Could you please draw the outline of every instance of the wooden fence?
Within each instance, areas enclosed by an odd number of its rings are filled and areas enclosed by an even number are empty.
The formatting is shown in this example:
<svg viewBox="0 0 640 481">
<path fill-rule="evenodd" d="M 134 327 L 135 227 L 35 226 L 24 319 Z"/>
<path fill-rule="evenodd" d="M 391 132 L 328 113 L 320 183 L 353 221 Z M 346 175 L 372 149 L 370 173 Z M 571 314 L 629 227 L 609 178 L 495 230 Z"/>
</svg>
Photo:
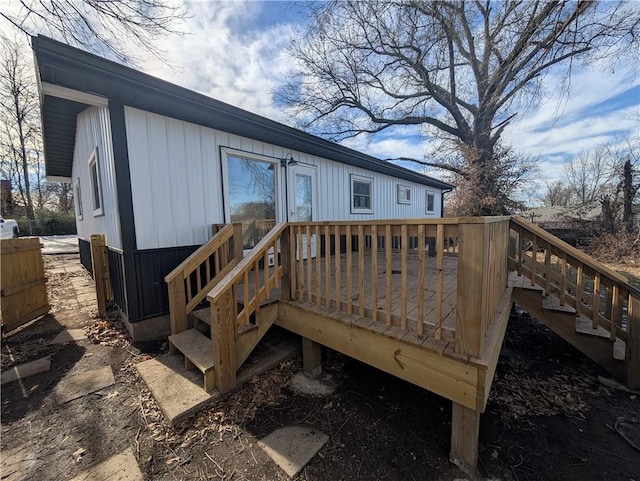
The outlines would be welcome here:
<svg viewBox="0 0 640 481">
<path fill-rule="evenodd" d="M 0 240 L 0 315 L 3 331 L 10 331 L 32 320 L 49 312 L 50 307 L 48 302 L 44 266 L 39 238 L 17 238 L 17 239 Z"/>
</svg>

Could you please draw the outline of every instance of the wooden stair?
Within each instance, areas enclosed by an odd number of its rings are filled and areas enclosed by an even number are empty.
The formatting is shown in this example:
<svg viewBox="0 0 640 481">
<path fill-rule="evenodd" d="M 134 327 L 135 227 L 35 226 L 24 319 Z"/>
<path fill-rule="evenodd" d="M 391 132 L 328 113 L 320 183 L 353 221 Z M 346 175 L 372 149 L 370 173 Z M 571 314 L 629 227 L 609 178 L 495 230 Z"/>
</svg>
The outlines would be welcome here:
<svg viewBox="0 0 640 481">
<path fill-rule="evenodd" d="M 567 305 L 560 305 L 559 299 L 553 295 L 545 295 L 543 288 L 537 285 L 531 286 L 529 280 L 523 276 L 518 276 L 516 272 L 512 272 L 509 279 L 509 283 L 513 288 L 513 300 L 533 316 L 566 341 L 613 375 L 619 378 L 624 378 L 625 370 L 625 344 L 621 339 L 611 340 L 609 331 L 600 326 L 593 330 L 591 320 L 582 315 L 576 316 L 575 309 Z"/>
<path fill-rule="evenodd" d="M 183 354 L 185 363 L 185 369 L 189 370 L 195 367 L 203 373 L 204 379 L 204 390 L 208 392 L 212 391 L 215 386 L 213 371 L 214 365 L 214 355 L 212 347 L 211 339 L 196 329 L 192 328 L 170 336 L 168 337 L 170 350 L 173 354 L 177 351 Z"/>
</svg>

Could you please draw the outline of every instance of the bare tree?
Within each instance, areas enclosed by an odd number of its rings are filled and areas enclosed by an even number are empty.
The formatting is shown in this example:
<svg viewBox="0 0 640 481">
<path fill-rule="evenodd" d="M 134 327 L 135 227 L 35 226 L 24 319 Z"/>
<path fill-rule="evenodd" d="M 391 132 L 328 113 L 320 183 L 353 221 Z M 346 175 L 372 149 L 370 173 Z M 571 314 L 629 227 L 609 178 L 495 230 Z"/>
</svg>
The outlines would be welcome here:
<svg viewBox="0 0 640 481">
<path fill-rule="evenodd" d="M 27 217 L 31 220 L 35 220 L 34 205 L 31 194 L 31 185 L 30 166 L 35 152 L 39 152 L 40 135 L 39 124 L 38 98 L 33 73 L 25 63 L 26 57 L 19 43 L 2 35 L 0 42 L 2 49 L 0 53 L 0 121 L 4 124 L 0 144 L 4 156 L 11 159 L 13 173 L 26 209 Z"/>
<path fill-rule="evenodd" d="M 547 181 L 545 184 L 545 189 L 543 194 L 540 199 L 545 206 L 567 206 L 572 204 L 572 195 L 571 188 L 567 186 L 566 181 L 558 179 L 554 181 Z"/>
<path fill-rule="evenodd" d="M 484 186 L 491 183 L 488 167 L 505 128 L 539 92 L 543 77 L 552 67 L 564 65 L 569 75 L 573 61 L 615 49 L 637 39 L 640 14 L 632 4 L 599 2 L 541 1 L 514 2 L 468 1 L 358 1 L 329 1 L 315 10 L 309 32 L 303 40 L 293 45 L 291 52 L 298 63 L 287 84 L 279 93 L 282 100 L 293 106 L 301 126 L 337 140 L 364 133 L 374 134 L 390 128 L 412 126 L 431 136 L 454 142 L 465 162 L 412 159 L 419 163 L 452 171 L 466 180 Z M 474 214 L 498 213 L 482 202 L 475 202 Z"/>
<path fill-rule="evenodd" d="M 177 24 L 187 15 L 185 6 L 169 0 L 15 0 L 15 2 L 4 3 L 0 15 L 18 29 L 28 35 L 43 33 L 66 42 L 127 63 L 136 61 L 131 55 L 131 45 L 141 48 L 160 58 L 162 53 L 153 43 L 157 37 L 172 33 L 181 33 Z"/>
<path fill-rule="evenodd" d="M 608 145 L 602 144 L 591 150 L 583 150 L 565 166 L 565 177 L 566 185 L 570 190 L 575 205 L 591 205 L 602 201 L 603 197 L 608 194 L 612 194 L 615 189 L 614 182 L 615 162 L 611 155 L 611 151 Z"/>
</svg>

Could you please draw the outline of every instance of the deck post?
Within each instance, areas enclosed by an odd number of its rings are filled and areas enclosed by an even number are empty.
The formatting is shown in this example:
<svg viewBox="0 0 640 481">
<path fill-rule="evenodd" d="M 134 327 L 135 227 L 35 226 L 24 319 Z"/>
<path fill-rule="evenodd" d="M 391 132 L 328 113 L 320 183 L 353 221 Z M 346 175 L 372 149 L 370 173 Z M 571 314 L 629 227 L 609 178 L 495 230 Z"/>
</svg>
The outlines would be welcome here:
<svg viewBox="0 0 640 481">
<path fill-rule="evenodd" d="M 233 223 L 233 237 L 234 257 L 237 263 L 238 263 L 242 260 L 244 255 L 243 250 L 243 244 L 242 223 Z"/>
<path fill-rule="evenodd" d="M 237 325 L 236 316 L 236 302 L 233 287 L 222 294 L 218 301 L 211 304 L 211 332 L 214 361 L 214 372 L 215 386 L 220 393 L 223 394 L 232 390 L 236 387 L 236 369 L 237 365 L 236 354 L 236 329 Z"/>
<path fill-rule="evenodd" d="M 171 331 L 172 334 L 177 334 L 188 329 L 187 315 L 186 310 L 186 296 L 183 276 L 181 274 L 180 276 L 171 280 L 168 284 L 169 308 L 170 313 Z M 190 282 L 189 278 L 186 282 Z"/>
<path fill-rule="evenodd" d="M 303 337 L 302 339 L 303 347 L 303 370 L 306 375 L 313 379 L 318 377 L 322 373 L 321 358 L 321 345 L 307 338 Z"/>
<path fill-rule="evenodd" d="M 485 223 L 478 223 L 478 219 L 470 219 L 473 223 L 459 223 L 459 250 L 457 296 L 456 317 L 456 352 L 465 355 L 479 357 L 486 329 L 486 308 L 488 300 L 487 285 L 488 242 Z"/>
<path fill-rule="evenodd" d="M 453 402 L 452 407 L 451 444 L 450 461 L 457 466 L 463 471 L 471 476 L 475 476 L 478 458 L 478 443 L 479 433 L 480 413 L 474 410 Z"/>
<path fill-rule="evenodd" d="M 108 297 L 108 287 L 107 283 L 108 275 L 108 264 L 104 261 L 108 258 L 105 254 L 106 248 L 106 243 L 105 236 L 101 234 L 95 234 L 90 236 L 90 247 L 91 251 L 93 276 L 96 290 L 96 294 L 99 316 L 104 316 L 107 314 L 106 301 Z"/>
<path fill-rule="evenodd" d="M 283 269 L 283 273 L 281 281 L 281 298 L 284 300 L 292 300 L 292 277 L 291 272 L 295 265 L 291 257 L 291 227 L 287 226 L 282 232 L 280 240 L 280 248 L 281 264 Z"/>
</svg>

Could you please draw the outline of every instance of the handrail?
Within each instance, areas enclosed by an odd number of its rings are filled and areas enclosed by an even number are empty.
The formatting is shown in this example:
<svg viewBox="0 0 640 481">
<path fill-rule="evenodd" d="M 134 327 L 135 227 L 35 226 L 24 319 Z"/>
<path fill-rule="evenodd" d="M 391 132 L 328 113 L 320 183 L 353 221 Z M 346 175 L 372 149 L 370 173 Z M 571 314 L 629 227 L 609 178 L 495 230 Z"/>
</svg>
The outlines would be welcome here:
<svg viewBox="0 0 640 481">
<path fill-rule="evenodd" d="M 187 329 L 187 316 L 206 296 L 210 289 L 223 279 L 226 274 L 233 268 L 242 256 L 242 236 L 240 224 L 229 224 L 221 228 L 209 241 L 199 248 L 165 277 L 168 288 L 170 310 L 171 328 L 173 335 Z"/>
<path fill-rule="evenodd" d="M 510 219 L 510 216 L 487 216 L 483 217 L 437 217 L 425 218 L 403 219 L 382 219 L 358 221 L 354 220 L 338 221 L 289 222 L 288 225 L 293 227 L 300 226 L 348 226 L 346 225 L 356 226 L 361 225 L 365 226 L 374 224 L 379 225 L 390 225 L 394 226 L 409 225 L 436 225 L 440 224 L 445 225 L 474 224 L 487 224 L 504 221 Z"/>
<path fill-rule="evenodd" d="M 222 294 L 243 278 L 246 272 L 253 268 L 256 262 L 264 258 L 265 251 L 272 247 L 274 243 L 278 240 L 282 233 L 289 225 L 285 222 L 278 224 L 263 237 L 259 242 L 225 277 L 223 281 L 218 283 L 208 294 L 207 297 L 210 302 L 216 302 Z"/>
<path fill-rule="evenodd" d="M 530 222 L 519 216 L 512 216 L 511 221 L 518 226 L 543 239 L 544 241 L 566 253 L 577 261 L 587 266 L 591 269 L 604 275 L 611 280 L 621 284 L 626 291 L 636 296 L 640 296 L 640 289 L 630 284 L 626 278 L 600 262 L 560 239 L 538 226 Z"/>
</svg>

